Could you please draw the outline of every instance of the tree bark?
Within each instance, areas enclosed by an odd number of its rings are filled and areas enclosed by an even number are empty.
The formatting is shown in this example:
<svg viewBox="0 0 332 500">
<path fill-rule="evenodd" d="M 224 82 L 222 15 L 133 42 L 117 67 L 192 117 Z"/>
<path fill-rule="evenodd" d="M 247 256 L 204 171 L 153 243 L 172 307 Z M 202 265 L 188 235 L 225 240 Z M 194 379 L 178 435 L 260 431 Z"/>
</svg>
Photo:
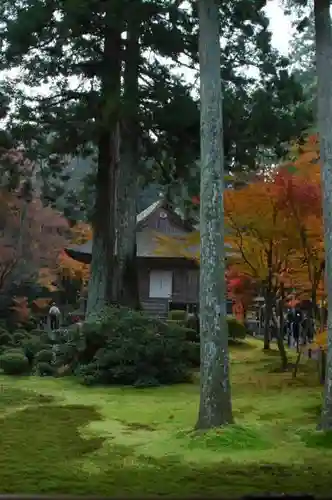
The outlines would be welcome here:
<svg viewBox="0 0 332 500">
<path fill-rule="evenodd" d="M 280 298 L 278 304 L 278 312 L 279 320 L 277 323 L 277 344 L 281 359 L 282 370 L 286 370 L 288 367 L 288 360 L 287 353 L 285 348 L 284 339 L 284 297 L 284 286 L 282 282 L 280 285 Z"/>
<path fill-rule="evenodd" d="M 323 210 L 324 224 L 327 286 L 328 306 L 327 335 L 327 349 L 326 372 L 324 398 L 321 420 L 321 428 L 325 430 L 332 429 L 332 41 L 330 7 L 330 0 L 314 0 L 315 26 L 316 48 L 316 59 L 318 83 L 318 124 L 320 143 L 320 152 L 322 187 L 323 189 Z"/>
<path fill-rule="evenodd" d="M 270 348 L 271 335 L 270 332 L 270 325 L 272 314 L 272 280 L 273 276 L 272 269 L 272 262 L 273 244 L 270 240 L 269 249 L 267 255 L 268 276 L 267 281 L 265 299 L 265 311 L 264 334 L 264 345 L 263 350 L 268 351 Z"/>
<path fill-rule="evenodd" d="M 218 3 L 216 0 L 198 0 L 200 34 L 199 39 L 201 116 L 201 179 L 200 202 L 200 320 L 201 352 L 200 397 L 199 413 L 196 428 L 206 429 L 231 423 L 233 421 L 229 372 L 228 331 L 226 316 L 225 246 L 224 235 L 223 181 L 224 171 L 222 108 L 222 95 L 220 69 L 220 37 Z"/>
<path fill-rule="evenodd" d="M 140 48 L 139 44 L 140 26 L 140 2 L 131 0 L 127 9 L 127 33 L 125 57 L 123 114 L 121 132 L 122 139 L 121 144 L 120 174 L 117 195 L 117 209 L 118 221 L 117 246 L 119 303 L 126 306 L 136 309 L 140 308 L 138 281 L 138 272 L 136 258 L 136 227 L 138 184 L 139 140 L 139 86 Z"/>
<path fill-rule="evenodd" d="M 97 119 L 98 147 L 98 165 L 96 187 L 95 211 L 92 224 L 93 230 L 93 238 L 91 268 L 88 290 L 87 317 L 94 313 L 99 312 L 107 305 L 117 301 L 117 284 L 114 278 L 116 273 L 115 248 L 116 208 L 116 196 L 120 141 L 118 107 L 120 102 L 121 76 L 121 26 L 116 18 L 115 7 L 117 2 L 109 2 L 106 14 L 107 28 L 105 34 L 103 73 L 101 80 L 101 98 L 99 115 Z"/>
<path fill-rule="evenodd" d="M 270 350 L 270 346 L 271 336 L 270 327 L 272 311 L 272 307 L 271 296 L 270 292 L 267 292 L 265 298 L 264 322 L 264 343 L 263 350 L 266 351 Z"/>
</svg>

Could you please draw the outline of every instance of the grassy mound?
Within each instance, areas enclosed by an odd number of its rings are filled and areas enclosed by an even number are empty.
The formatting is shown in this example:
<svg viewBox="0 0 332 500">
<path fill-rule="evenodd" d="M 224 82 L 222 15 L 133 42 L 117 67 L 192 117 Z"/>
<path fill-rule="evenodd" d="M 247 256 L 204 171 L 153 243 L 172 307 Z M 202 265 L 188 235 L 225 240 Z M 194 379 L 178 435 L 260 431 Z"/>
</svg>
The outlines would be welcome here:
<svg viewBox="0 0 332 500">
<path fill-rule="evenodd" d="M 329 494 L 332 484 L 330 465 L 332 457 L 332 436 L 315 431 L 322 394 L 314 364 L 310 361 L 300 368 L 298 378 L 294 381 L 290 373 L 278 373 L 275 369 L 279 362 L 278 357 L 264 354 L 260 342 L 251 341 L 245 344 L 232 346 L 232 388 L 236 425 L 203 433 L 192 432 L 197 418 L 199 389 L 197 384 L 136 390 L 132 388 L 89 388 L 78 385 L 74 380 L 31 377 L 18 379 L 5 376 L 1 377 L 0 408 L 0 482 L 2 493 L 120 495 L 204 495 L 239 496 L 245 494 L 273 492 Z"/>
</svg>

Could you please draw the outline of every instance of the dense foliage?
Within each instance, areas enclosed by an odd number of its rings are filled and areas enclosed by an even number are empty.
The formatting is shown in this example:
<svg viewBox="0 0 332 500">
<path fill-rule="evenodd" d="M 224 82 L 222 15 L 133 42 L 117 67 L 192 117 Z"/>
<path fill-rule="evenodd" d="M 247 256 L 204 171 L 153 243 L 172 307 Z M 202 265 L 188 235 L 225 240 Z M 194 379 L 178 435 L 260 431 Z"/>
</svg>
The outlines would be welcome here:
<svg viewBox="0 0 332 500">
<path fill-rule="evenodd" d="M 173 310 L 169 312 L 169 317 L 168 324 L 178 324 L 186 327 L 187 331 L 187 339 L 198 343 L 200 342 L 199 321 L 199 316 L 194 314 L 189 314 L 183 310 Z M 227 318 L 228 328 L 228 334 L 230 340 L 240 340 L 245 338 L 246 334 L 246 328 L 243 323 L 235 318 Z"/>
<path fill-rule="evenodd" d="M 122 308 L 106 309 L 99 317 L 93 317 L 87 322 L 57 331 L 55 339 L 51 340 L 45 332 L 33 332 L 29 334 L 22 331 L 12 335 L 4 332 L 0 336 L 3 352 L 0 362 L 5 373 L 22 373 L 28 371 L 41 375 L 61 375 L 65 373 L 72 373 L 86 384 L 117 384 L 143 386 L 178 383 L 190 380 L 191 369 L 197 362 L 199 347 L 197 343 L 188 340 L 188 329 L 177 323 L 173 324 L 150 318 L 141 313 Z"/>
</svg>

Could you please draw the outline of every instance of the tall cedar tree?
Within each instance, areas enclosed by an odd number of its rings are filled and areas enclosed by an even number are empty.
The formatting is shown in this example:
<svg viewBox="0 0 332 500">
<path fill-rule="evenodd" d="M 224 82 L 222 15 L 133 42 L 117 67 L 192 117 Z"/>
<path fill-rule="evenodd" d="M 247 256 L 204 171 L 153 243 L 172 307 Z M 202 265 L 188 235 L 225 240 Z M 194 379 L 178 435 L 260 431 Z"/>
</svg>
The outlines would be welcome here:
<svg viewBox="0 0 332 500">
<path fill-rule="evenodd" d="M 324 430 L 332 429 L 332 79 L 332 37 L 330 7 L 330 0 L 315 0 L 314 4 L 316 47 L 316 60 L 318 87 L 318 126 L 320 142 L 320 152 L 323 198 L 324 236 L 325 234 L 325 265 L 328 303 L 327 346 L 328 344 L 326 375 L 325 382 L 325 393 L 322 412 L 321 425 Z"/>
<path fill-rule="evenodd" d="M 206 429 L 232 423 L 233 419 L 232 415 L 231 394 L 229 374 L 228 334 L 226 307 L 226 295 L 223 194 L 224 163 L 222 109 L 222 95 L 220 69 L 220 24 L 217 0 L 199 0 L 199 49 L 201 97 L 201 147 L 200 242 L 201 246 L 200 259 L 200 324 L 201 340 L 200 402 L 197 428 Z"/>
</svg>

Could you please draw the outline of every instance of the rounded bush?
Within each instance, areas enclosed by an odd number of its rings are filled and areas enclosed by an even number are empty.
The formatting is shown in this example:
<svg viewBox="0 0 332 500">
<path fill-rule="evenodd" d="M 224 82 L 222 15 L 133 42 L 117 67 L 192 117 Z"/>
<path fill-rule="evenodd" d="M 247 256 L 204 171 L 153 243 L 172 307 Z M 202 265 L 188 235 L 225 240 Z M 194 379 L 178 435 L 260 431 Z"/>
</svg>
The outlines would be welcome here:
<svg viewBox="0 0 332 500">
<path fill-rule="evenodd" d="M 43 349 L 37 353 L 35 357 L 35 362 L 38 363 L 51 363 L 53 359 L 53 354 L 52 350 L 47 349 Z"/>
<path fill-rule="evenodd" d="M 38 329 L 33 329 L 30 333 L 30 335 L 35 336 L 41 337 L 41 336 L 45 334 L 45 331 L 41 329 L 36 328 Z"/>
<path fill-rule="evenodd" d="M 20 330 L 16 330 L 12 335 L 12 339 L 15 344 L 20 345 L 21 345 L 23 341 L 29 337 L 28 333 L 26 331 Z"/>
<path fill-rule="evenodd" d="M 187 340 L 187 329 L 175 321 L 166 322 L 150 317 L 143 313 L 123 308 L 111 308 L 107 313 L 95 318 L 82 326 L 82 336 L 76 348 L 76 357 L 78 368 L 76 372 L 86 385 L 99 384 L 116 384 L 140 386 L 145 386 L 159 384 L 171 384 L 185 382 L 189 380 L 193 364 L 193 358 L 198 357 L 193 354 L 192 343 Z"/>
<path fill-rule="evenodd" d="M 191 314 L 190 314 L 187 319 L 186 324 L 187 328 L 188 328 L 195 331 L 196 333 L 196 338 L 199 339 L 200 328 L 198 316 Z"/>
<path fill-rule="evenodd" d="M 9 332 L 5 331 L 1 331 L 0 334 L 0 346 L 7 346 L 11 344 L 12 344 L 13 340 L 11 335 Z"/>
<path fill-rule="evenodd" d="M 27 335 L 27 331 L 25 329 L 21 328 L 18 328 L 14 331 L 25 335 Z"/>
<path fill-rule="evenodd" d="M 25 327 L 28 332 L 31 332 L 36 329 L 38 322 L 39 321 L 35 318 L 31 318 L 25 323 Z"/>
<path fill-rule="evenodd" d="M 174 310 L 170 311 L 168 316 L 170 321 L 171 320 L 185 322 L 187 319 L 187 312 L 184 310 Z"/>
<path fill-rule="evenodd" d="M 185 329 L 186 333 L 186 339 L 191 342 L 199 342 L 200 340 L 199 331 L 198 333 L 195 329 L 189 328 L 188 327 Z"/>
<path fill-rule="evenodd" d="M 50 363 L 43 361 L 36 363 L 36 373 L 40 376 L 53 376 L 56 374 L 56 370 L 55 369 Z"/>
<path fill-rule="evenodd" d="M 192 366 L 196 368 L 200 366 L 200 343 L 198 342 L 189 342 L 188 344 L 186 356 L 190 361 L 192 365 Z"/>
<path fill-rule="evenodd" d="M 26 357 L 27 357 L 30 363 L 31 364 L 32 364 L 37 353 L 45 349 L 50 349 L 50 346 L 44 342 L 38 337 L 34 336 L 33 336 L 22 341 L 22 348 Z"/>
<path fill-rule="evenodd" d="M 0 356 L 0 367 L 6 375 L 19 375 L 29 373 L 30 369 L 29 361 L 22 351 L 19 350 L 15 351 L 10 351 L 6 352 Z"/>
</svg>

